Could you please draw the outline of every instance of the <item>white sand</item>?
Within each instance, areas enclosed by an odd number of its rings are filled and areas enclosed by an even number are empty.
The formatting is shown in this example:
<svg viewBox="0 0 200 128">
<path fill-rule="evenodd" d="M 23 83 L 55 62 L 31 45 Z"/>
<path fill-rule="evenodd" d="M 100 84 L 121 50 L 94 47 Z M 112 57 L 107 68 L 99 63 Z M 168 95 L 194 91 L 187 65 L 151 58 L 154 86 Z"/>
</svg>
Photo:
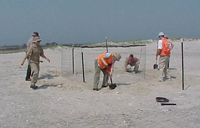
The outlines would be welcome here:
<svg viewBox="0 0 200 128">
<path fill-rule="evenodd" d="M 65 77 L 61 77 L 61 50 L 58 49 L 54 50 L 49 49 L 45 50 L 45 55 L 52 60 L 49 64 L 45 59 L 41 66 L 40 77 L 37 84 L 40 88 L 34 91 L 30 87 L 30 82 L 24 81 L 27 65 L 27 61 L 23 67 L 20 65 L 25 53 L 4 54 L 0 54 L 1 63 L 0 64 L 1 73 L 0 94 L 0 128 L 7 128 L 67 128 L 126 128 L 198 128 L 200 124 L 200 104 L 199 100 L 200 96 L 200 92 L 199 78 L 200 74 L 199 70 L 200 64 L 199 57 L 200 53 L 199 48 L 199 41 L 184 41 L 185 90 L 182 90 L 181 77 L 181 46 L 180 42 L 174 42 L 175 47 L 171 56 L 169 73 L 173 78 L 162 83 L 157 82 L 159 71 L 152 68 L 155 62 L 156 44 L 155 42 L 146 46 L 146 66 L 141 67 L 142 70 L 146 69 L 146 72 L 142 72 L 138 74 L 124 72 L 124 59 L 133 48 L 110 48 L 110 52 L 122 52 L 122 58 L 120 62 L 116 62 L 113 81 L 118 85 L 116 89 L 112 90 L 104 88 L 99 91 L 92 91 L 92 85 L 94 72 L 93 61 L 102 50 L 94 49 L 83 49 L 86 62 L 85 66 L 86 70 L 86 83 L 82 82 L 81 66 L 76 68 L 75 74 L 70 73 Z M 162 106 L 154 99 L 159 96 L 165 97 L 169 99 L 170 103 L 175 103 L 178 105 Z M 140 49 L 132 52 L 139 56 Z M 80 57 L 79 60 L 76 64 L 81 64 Z M 70 64 L 68 68 L 72 66 Z"/>
</svg>

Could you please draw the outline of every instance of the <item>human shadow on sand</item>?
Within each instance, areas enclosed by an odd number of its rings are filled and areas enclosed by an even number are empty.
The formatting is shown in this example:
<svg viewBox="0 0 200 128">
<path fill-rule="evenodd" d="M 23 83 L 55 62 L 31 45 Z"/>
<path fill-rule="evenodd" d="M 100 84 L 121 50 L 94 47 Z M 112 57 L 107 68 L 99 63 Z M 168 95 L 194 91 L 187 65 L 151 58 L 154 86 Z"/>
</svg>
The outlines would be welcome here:
<svg viewBox="0 0 200 128">
<path fill-rule="evenodd" d="M 110 90 L 112 90 L 118 87 L 119 86 L 130 85 L 132 84 L 122 83 L 112 83 L 115 84 L 116 84 L 116 87 L 112 89 Z M 106 88 L 106 87 L 102 87 L 100 88 L 98 89 L 100 90 L 104 88 Z M 109 87 L 111 84 L 111 82 L 110 84 L 109 82 L 107 87 Z"/>
<path fill-rule="evenodd" d="M 57 77 L 57 75 L 53 75 L 47 74 L 45 75 L 41 75 L 38 79 L 38 80 L 41 79 L 45 79 L 45 78 L 49 79 L 53 79 L 53 77 Z"/>
<path fill-rule="evenodd" d="M 41 86 L 40 86 L 36 89 L 46 89 L 50 87 L 57 87 L 59 85 L 43 85 Z"/>
<path fill-rule="evenodd" d="M 188 86 L 183 89 L 185 90 L 187 89 L 192 85 L 188 85 Z"/>
<path fill-rule="evenodd" d="M 116 84 L 118 86 L 123 86 L 130 85 L 132 84 L 124 83 L 113 83 Z"/>
<path fill-rule="evenodd" d="M 176 77 L 175 76 L 171 76 L 171 79 L 176 79 Z"/>
<path fill-rule="evenodd" d="M 169 70 L 178 70 L 175 68 L 169 68 Z"/>
<path fill-rule="evenodd" d="M 138 74 L 144 72 L 142 71 L 137 71 L 137 73 L 134 72 L 136 71 L 130 70 L 132 71 L 128 70 L 127 72 L 129 73 L 133 73 Z"/>
</svg>

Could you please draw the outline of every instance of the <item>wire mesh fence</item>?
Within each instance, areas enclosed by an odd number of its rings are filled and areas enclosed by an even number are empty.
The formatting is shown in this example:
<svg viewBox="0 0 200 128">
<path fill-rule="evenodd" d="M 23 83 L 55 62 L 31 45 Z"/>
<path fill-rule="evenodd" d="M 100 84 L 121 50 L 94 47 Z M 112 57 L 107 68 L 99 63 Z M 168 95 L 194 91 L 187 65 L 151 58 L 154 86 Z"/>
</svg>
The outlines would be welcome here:
<svg viewBox="0 0 200 128">
<path fill-rule="evenodd" d="M 94 68 L 94 60 L 101 54 L 106 52 L 107 51 L 105 47 L 91 48 L 71 47 L 67 47 L 67 46 L 62 48 L 61 59 L 61 73 L 62 77 L 66 77 L 66 78 L 75 80 L 80 81 L 84 81 L 92 83 L 93 82 Z M 119 62 L 116 62 L 114 66 L 114 71 L 115 77 L 120 76 L 124 73 L 125 68 L 124 65 L 126 57 L 127 57 L 131 54 L 132 54 L 140 60 L 139 72 L 137 73 L 137 77 L 142 80 L 143 79 L 144 80 L 145 79 L 146 55 L 146 45 L 140 45 L 142 46 L 132 47 L 109 47 L 108 52 L 113 53 L 120 53 L 122 57 Z M 126 81 L 127 78 L 124 74 L 124 76 L 121 80 L 122 83 L 122 81 Z M 132 74 L 136 74 L 134 73 L 132 72 Z"/>
</svg>

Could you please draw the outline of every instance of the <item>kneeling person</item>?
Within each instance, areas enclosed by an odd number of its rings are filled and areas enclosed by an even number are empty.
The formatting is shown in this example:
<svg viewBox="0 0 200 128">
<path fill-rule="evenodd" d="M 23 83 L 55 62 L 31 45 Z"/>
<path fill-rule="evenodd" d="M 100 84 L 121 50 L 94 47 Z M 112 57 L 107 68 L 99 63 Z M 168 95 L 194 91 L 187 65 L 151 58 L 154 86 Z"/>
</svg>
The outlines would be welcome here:
<svg viewBox="0 0 200 128">
<path fill-rule="evenodd" d="M 130 71 L 127 67 L 128 65 L 133 66 L 134 66 L 134 70 L 136 74 L 138 71 L 140 62 L 138 58 L 134 57 L 133 54 L 130 54 L 130 56 L 126 58 L 125 63 L 125 72 Z"/>
</svg>

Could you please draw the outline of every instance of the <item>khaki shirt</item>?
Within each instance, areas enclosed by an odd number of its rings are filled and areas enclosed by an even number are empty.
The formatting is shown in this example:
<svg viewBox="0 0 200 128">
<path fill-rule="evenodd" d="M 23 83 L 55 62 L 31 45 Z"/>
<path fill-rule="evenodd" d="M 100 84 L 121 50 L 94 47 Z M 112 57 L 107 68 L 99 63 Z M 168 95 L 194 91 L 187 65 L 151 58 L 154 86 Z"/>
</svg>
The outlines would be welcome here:
<svg viewBox="0 0 200 128">
<path fill-rule="evenodd" d="M 27 53 L 30 57 L 30 59 L 29 63 L 39 63 L 40 59 L 40 56 L 44 55 L 44 53 L 42 47 L 40 45 L 38 46 L 34 44 L 32 44 Z"/>
</svg>

